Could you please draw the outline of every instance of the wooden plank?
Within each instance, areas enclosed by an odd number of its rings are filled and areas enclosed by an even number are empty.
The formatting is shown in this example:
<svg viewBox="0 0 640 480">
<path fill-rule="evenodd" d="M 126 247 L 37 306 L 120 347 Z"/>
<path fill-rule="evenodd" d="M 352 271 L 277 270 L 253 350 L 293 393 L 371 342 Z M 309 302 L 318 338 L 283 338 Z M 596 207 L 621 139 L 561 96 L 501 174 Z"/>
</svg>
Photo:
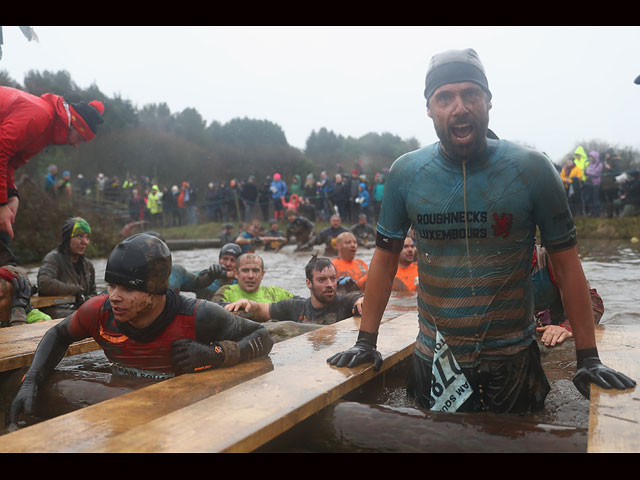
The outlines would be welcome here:
<svg viewBox="0 0 640 480">
<path fill-rule="evenodd" d="M 385 360 L 380 372 L 374 372 L 371 363 L 351 369 L 330 367 L 325 361 L 331 354 L 352 347 L 357 335 L 357 328 L 341 329 L 342 322 L 303 335 L 315 344 L 313 353 L 301 359 L 214 396 L 209 397 L 177 411 L 108 439 L 87 450 L 93 452 L 250 452 L 267 442 L 409 356 L 413 351 L 417 329 L 417 317 L 414 313 L 404 315 L 381 325 L 378 348 Z"/>
<path fill-rule="evenodd" d="M 30 299 L 31 303 L 33 307 L 38 309 L 51 306 L 67 304 L 74 304 L 76 300 L 75 301 L 75 296 L 43 296 L 33 295 Z"/>
<path fill-rule="evenodd" d="M 51 328 L 59 323 L 62 319 L 53 320 L 22 325 L 0 329 L 0 372 L 2 372 L 30 365 L 38 345 L 43 335 Z M 96 342 L 92 339 L 86 339 L 72 344 L 67 351 L 66 356 L 89 352 L 100 348 Z"/>
<path fill-rule="evenodd" d="M 276 344 L 268 357 L 230 368 L 176 377 L 98 404 L 4 435 L 0 452 L 86 452 L 147 451 L 151 452 L 174 451 L 251 451 L 376 375 L 370 364 L 352 369 L 337 369 L 328 365 L 325 360 L 334 353 L 354 346 L 360 319 L 348 319 Z M 413 312 L 381 324 L 379 349 L 385 358 L 383 372 L 412 352 L 417 330 L 417 316 Z"/>
<path fill-rule="evenodd" d="M 623 391 L 609 390 L 596 386 L 591 386 L 589 420 L 588 453 L 623 453 L 640 452 L 640 393 L 637 387 Z M 605 325 L 596 326 L 596 337 L 600 359 L 604 364 L 627 375 L 635 380 L 640 382 L 640 325 Z"/>
</svg>

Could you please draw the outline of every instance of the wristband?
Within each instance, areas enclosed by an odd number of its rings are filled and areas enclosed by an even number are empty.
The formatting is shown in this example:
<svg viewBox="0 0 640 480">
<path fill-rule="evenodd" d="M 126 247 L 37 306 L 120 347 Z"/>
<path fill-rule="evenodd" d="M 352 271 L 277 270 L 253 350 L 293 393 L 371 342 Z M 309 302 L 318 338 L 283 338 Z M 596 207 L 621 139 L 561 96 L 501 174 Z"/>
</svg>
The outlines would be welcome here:
<svg viewBox="0 0 640 480">
<path fill-rule="evenodd" d="M 592 347 L 594 348 L 580 349 L 576 350 L 577 363 L 578 369 L 586 359 L 595 358 L 599 360 L 598 352 L 596 347 Z"/>
<path fill-rule="evenodd" d="M 402 251 L 404 244 L 404 239 L 392 238 L 382 234 L 378 231 L 376 234 L 376 247 L 391 253 L 398 253 Z"/>
<path fill-rule="evenodd" d="M 377 345 L 377 341 L 378 333 L 367 332 L 360 329 L 356 343 L 364 343 L 371 346 L 375 349 Z"/>
</svg>

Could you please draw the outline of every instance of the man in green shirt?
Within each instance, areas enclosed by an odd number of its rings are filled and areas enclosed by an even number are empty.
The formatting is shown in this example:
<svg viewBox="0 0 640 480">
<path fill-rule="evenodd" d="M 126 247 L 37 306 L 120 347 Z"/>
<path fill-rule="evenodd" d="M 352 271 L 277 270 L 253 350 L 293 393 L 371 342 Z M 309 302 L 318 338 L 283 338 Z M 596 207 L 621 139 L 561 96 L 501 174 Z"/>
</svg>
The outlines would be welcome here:
<svg viewBox="0 0 640 480">
<path fill-rule="evenodd" d="M 294 297 L 294 294 L 289 291 L 277 286 L 262 286 L 261 283 L 265 273 L 264 264 L 262 258 L 255 254 L 251 253 L 247 253 L 240 256 L 236 262 L 236 278 L 239 283 L 232 285 L 224 285 L 214 294 L 213 301 L 223 304 L 231 303 L 244 298 L 262 303 L 271 303 Z"/>
<path fill-rule="evenodd" d="M 269 320 L 280 321 L 292 321 L 300 323 L 329 325 L 353 316 L 360 316 L 362 311 L 363 294 L 359 291 L 342 294 L 337 294 L 337 271 L 330 259 L 314 255 L 305 268 L 306 284 L 310 292 L 310 298 L 305 299 L 297 297 L 272 303 L 262 303 L 244 299 L 225 305 L 226 310 L 236 314 L 244 313 L 252 320 L 259 322 L 265 322 Z"/>
</svg>

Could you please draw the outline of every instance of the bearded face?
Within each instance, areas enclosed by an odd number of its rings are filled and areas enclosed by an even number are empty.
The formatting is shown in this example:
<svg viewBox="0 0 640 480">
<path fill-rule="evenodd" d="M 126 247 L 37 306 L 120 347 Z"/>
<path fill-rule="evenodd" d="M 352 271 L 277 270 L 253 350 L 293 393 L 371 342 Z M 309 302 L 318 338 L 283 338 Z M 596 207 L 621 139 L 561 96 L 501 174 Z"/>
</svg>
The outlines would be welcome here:
<svg viewBox="0 0 640 480">
<path fill-rule="evenodd" d="M 477 84 L 470 82 L 463 82 L 443 85 L 436 90 L 429 100 L 428 114 L 433 120 L 435 129 L 444 151 L 452 160 L 462 161 L 472 160 L 486 150 L 486 140 L 491 104 L 486 93 Z"/>
</svg>

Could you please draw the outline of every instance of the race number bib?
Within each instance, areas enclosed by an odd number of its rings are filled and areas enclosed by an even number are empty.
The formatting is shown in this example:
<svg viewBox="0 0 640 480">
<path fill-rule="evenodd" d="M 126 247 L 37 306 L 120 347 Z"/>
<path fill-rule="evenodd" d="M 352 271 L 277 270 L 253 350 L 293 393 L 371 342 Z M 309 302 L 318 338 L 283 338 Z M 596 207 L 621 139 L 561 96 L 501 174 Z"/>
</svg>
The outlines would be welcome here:
<svg viewBox="0 0 640 480">
<path fill-rule="evenodd" d="M 472 393 L 472 389 L 440 332 L 436 330 L 436 340 L 432 370 L 430 398 L 431 410 L 447 412 L 455 412 Z"/>
</svg>

